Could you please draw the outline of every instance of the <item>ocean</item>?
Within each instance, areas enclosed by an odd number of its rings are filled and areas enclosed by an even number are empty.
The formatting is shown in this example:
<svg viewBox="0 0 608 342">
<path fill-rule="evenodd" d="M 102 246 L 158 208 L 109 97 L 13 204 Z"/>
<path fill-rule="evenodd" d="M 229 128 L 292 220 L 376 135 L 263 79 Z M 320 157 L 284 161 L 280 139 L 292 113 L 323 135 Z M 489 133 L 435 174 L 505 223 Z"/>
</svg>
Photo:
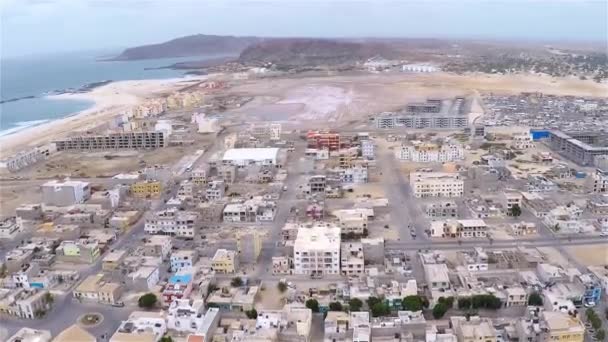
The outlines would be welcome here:
<svg viewBox="0 0 608 342">
<path fill-rule="evenodd" d="M 34 96 L 35 97 L 0 103 L 0 136 L 10 134 L 31 126 L 37 125 L 55 119 L 65 117 L 93 106 L 93 102 L 77 100 L 50 100 L 44 98 L 45 94 L 70 88 L 77 89 L 88 84 L 109 80 L 115 81 L 126 80 L 157 79 L 179 77 L 184 75 L 184 71 L 168 69 L 144 70 L 148 68 L 156 68 L 169 65 L 177 62 L 206 59 L 203 57 L 195 57 L 156 59 L 136 61 L 99 61 L 101 58 L 116 55 L 120 52 L 96 51 L 86 51 L 46 56 L 10 58 L 0 60 L 0 99 L 4 101 L 12 99 Z M 208 56 L 213 59 L 218 56 Z"/>
</svg>

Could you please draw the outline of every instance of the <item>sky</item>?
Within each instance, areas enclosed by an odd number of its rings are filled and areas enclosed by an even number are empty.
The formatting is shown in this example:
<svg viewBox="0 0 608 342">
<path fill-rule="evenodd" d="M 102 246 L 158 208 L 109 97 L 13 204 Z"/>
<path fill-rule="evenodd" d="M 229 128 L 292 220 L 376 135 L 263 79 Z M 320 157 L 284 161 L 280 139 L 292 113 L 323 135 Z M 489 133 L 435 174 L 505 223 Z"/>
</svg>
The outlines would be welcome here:
<svg viewBox="0 0 608 342">
<path fill-rule="evenodd" d="M 181 36 L 200 33 L 205 34 L 306 37 L 393 37 L 460 38 L 549 41 L 606 41 L 608 33 L 608 0 L 365 0 L 117 0 L 0 0 L 0 56 L 7 57 L 39 55 L 84 50 L 107 50 L 161 42 Z"/>
</svg>

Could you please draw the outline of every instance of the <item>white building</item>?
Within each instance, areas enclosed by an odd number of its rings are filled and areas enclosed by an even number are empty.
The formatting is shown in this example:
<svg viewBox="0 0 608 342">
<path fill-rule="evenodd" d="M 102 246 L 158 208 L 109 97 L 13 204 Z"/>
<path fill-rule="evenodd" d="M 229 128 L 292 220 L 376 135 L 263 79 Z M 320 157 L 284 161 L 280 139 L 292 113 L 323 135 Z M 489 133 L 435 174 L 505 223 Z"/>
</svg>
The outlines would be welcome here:
<svg viewBox="0 0 608 342">
<path fill-rule="evenodd" d="M 196 299 L 196 300 L 184 298 L 185 299 L 174 299 L 167 310 L 167 325 L 169 329 L 181 332 L 196 332 L 201 327 L 204 320 L 204 308 L 205 310 L 204 300 L 200 299 Z"/>
<path fill-rule="evenodd" d="M 339 227 L 330 226 L 316 225 L 310 228 L 300 227 L 298 230 L 297 237 L 294 243 L 294 270 L 295 274 L 308 274 L 317 276 L 321 276 L 325 274 L 340 274 L 340 250 L 341 232 Z"/>
<path fill-rule="evenodd" d="M 271 201 L 266 201 L 258 197 L 239 203 L 233 203 L 227 204 L 223 211 L 223 218 L 224 222 L 230 222 L 234 223 L 243 222 L 269 222 L 273 221 L 276 213 L 276 204 Z"/>
<path fill-rule="evenodd" d="M 37 330 L 25 327 L 19 330 L 19 331 L 9 338 L 6 342 L 50 342 L 52 337 L 50 331 L 46 330 Z"/>
<path fill-rule="evenodd" d="M 427 73 L 440 71 L 440 69 L 436 66 L 428 64 L 407 64 L 402 66 L 402 71 L 407 72 Z"/>
<path fill-rule="evenodd" d="M 258 165 L 277 165 L 278 160 L 279 148 L 234 148 L 226 151 L 223 156 L 222 161 L 225 164 L 236 165 L 234 166 L 242 167 L 253 164 Z"/>
<path fill-rule="evenodd" d="M 147 218 L 144 227 L 145 232 L 149 234 L 154 234 L 171 235 L 181 237 L 194 237 L 198 230 L 199 220 L 199 216 L 197 212 L 181 211 L 176 208 L 172 208 L 154 213 L 151 217 Z"/>
<path fill-rule="evenodd" d="M 514 133 L 512 136 L 512 147 L 519 150 L 523 150 L 528 149 L 534 147 L 533 139 L 531 134 L 528 132 L 517 132 L 519 133 Z"/>
<path fill-rule="evenodd" d="M 437 197 L 458 197 L 463 196 L 464 190 L 464 182 L 458 173 L 454 172 L 412 172 L 410 175 L 410 184 L 416 198 Z"/>
<path fill-rule="evenodd" d="M 583 210 L 574 204 L 572 204 L 565 206 L 560 206 L 549 211 L 542 221 L 546 226 L 558 231 L 562 232 L 579 233 L 583 228 L 585 223 L 580 220 Z"/>
<path fill-rule="evenodd" d="M 432 143 L 424 143 L 416 140 L 412 145 L 403 145 L 395 151 L 395 154 L 397 159 L 423 163 L 432 162 L 449 162 L 463 160 L 464 158 L 464 150 L 461 144 L 444 144 L 440 146 Z"/>
<path fill-rule="evenodd" d="M 362 141 L 361 144 L 362 157 L 366 159 L 371 160 L 375 158 L 375 146 L 372 140 L 367 139 Z"/>
<path fill-rule="evenodd" d="M 162 313 L 160 312 L 155 312 L 133 311 L 130 315 L 128 320 L 123 321 L 115 333 L 110 339 L 110 342 L 117 341 L 152 341 L 157 342 L 164 336 L 167 330 L 167 325 Z"/>
<path fill-rule="evenodd" d="M 209 182 L 208 186 L 205 191 L 205 196 L 208 201 L 216 201 L 220 200 L 224 197 L 225 191 L 225 184 L 223 180 L 216 180 Z"/>
<path fill-rule="evenodd" d="M 172 272 L 178 272 L 184 269 L 189 269 L 193 267 L 196 262 L 198 258 L 198 253 L 194 250 L 179 250 L 172 253 L 170 259 L 171 268 Z"/>
<path fill-rule="evenodd" d="M 608 171 L 603 170 L 601 169 L 597 169 L 595 173 L 592 174 L 590 178 L 592 192 L 601 193 L 608 192 Z"/>
<path fill-rule="evenodd" d="M 342 183 L 353 184 L 362 184 L 368 182 L 368 169 L 366 165 L 357 165 L 346 169 L 342 169 L 338 170 L 339 177 Z"/>
<path fill-rule="evenodd" d="M 443 263 L 439 264 L 424 264 L 423 266 L 425 275 L 425 279 L 430 290 L 446 290 L 451 288 L 451 283 L 449 277 L 448 268 L 446 264 Z"/>
<path fill-rule="evenodd" d="M 464 238 L 483 238 L 487 237 L 488 228 L 485 222 L 481 219 L 469 219 L 453 220 L 449 220 L 431 221 L 430 237 L 441 237 Z"/>
<path fill-rule="evenodd" d="M 44 204 L 52 206 L 67 206 L 82 203 L 91 197 L 91 190 L 88 182 L 74 181 L 69 180 L 62 182 L 56 180 L 52 180 L 43 184 L 41 188 Z"/>
</svg>

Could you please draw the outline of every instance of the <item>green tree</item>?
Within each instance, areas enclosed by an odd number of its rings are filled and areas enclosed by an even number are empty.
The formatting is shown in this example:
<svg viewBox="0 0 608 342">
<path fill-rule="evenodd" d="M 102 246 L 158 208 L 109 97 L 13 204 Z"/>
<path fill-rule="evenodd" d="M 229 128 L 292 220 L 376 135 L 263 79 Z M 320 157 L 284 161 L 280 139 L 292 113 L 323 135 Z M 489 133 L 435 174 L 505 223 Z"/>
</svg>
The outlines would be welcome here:
<svg viewBox="0 0 608 342">
<path fill-rule="evenodd" d="M 168 336 L 164 336 L 158 341 L 161 342 L 173 342 L 173 341 L 172 337 Z"/>
<path fill-rule="evenodd" d="M 376 297 L 370 296 L 367 300 L 368 307 L 371 309 L 375 304 L 381 302 L 381 300 L 380 299 Z"/>
<path fill-rule="evenodd" d="M 331 311 L 342 311 L 342 304 L 339 302 L 331 302 L 329 305 L 330 312 Z"/>
<path fill-rule="evenodd" d="M 230 283 L 232 287 L 241 287 L 243 284 L 243 280 L 239 277 L 234 277 L 233 279 L 232 277 L 231 283 Z"/>
<path fill-rule="evenodd" d="M 455 298 L 451 296 L 449 297 L 441 297 L 438 299 L 438 303 L 442 303 L 449 309 L 453 307 Z"/>
<path fill-rule="evenodd" d="M 449 308 L 445 302 L 439 302 L 433 307 L 432 314 L 435 319 L 439 319 L 443 317 Z"/>
<path fill-rule="evenodd" d="M 360 299 L 356 298 L 353 298 L 349 300 L 349 310 L 352 311 L 360 311 L 363 305 L 363 303 Z"/>
<path fill-rule="evenodd" d="M 50 305 L 54 302 L 54 298 L 52 294 L 49 292 L 47 292 L 44 296 L 44 300 L 46 304 Z"/>
<path fill-rule="evenodd" d="M 257 310 L 253 308 L 253 309 L 245 311 L 246 316 L 250 319 L 256 319 L 258 316 Z"/>
<path fill-rule="evenodd" d="M 0 278 L 2 278 L 2 279 L 6 277 L 8 273 L 7 270 L 7 266 L 3 263 L 0 267 Z"/>
<path fill-rule="evenodd" d="M 282 293 L 286 291 L 287 289 L 287 284 L 283 282 L 279 282 L 277 286 L 278 290 Z"/>
<path fill-rule="evenodd" d="M 458 308 L 462 310 L 466 310 L 471 308 L 472 304 L 472 302 L 470 297 L 462 297 L 458 299 Z"/>
<path fill-rule="evenodd" d="M 403 298 L 402 302 L 402 306 L 404 310 L 413 311 L 419 311 L 423 309 L 424 305 L 424 300 L 421 296 L 415 295 L 411 295 L 413 296 L 408 296 Z"/>
<path fill-rule="evenodd" d="M 138 301 L 138 306 L 141 308 L 150 309 L 155 307 L 157 303 L 157 296 L 152 293 L 148 293 L 141 296 Z"/>
<path fill-rule="evenodd" d="M 530 294 L 528 300 L 528 305 L 533 306 L 543 306 L 543 299 L 541 295 L 537 292 L 534 292 Z"/>
<path fill-rule="evenodd" d="M 390 314 L 390 308 L 387 304 L 382 301 L 379 301 L 374 303 L 371 307 L 372 316 L 375 317 L 385 316 L 389 314 Z"/>
<path fill-rule="evenodd" d="M 605 339 L 606 335 L 605 331 L 602 329 L 598 329 L 600 330 L 597 330 L 594 336 L 598 341 L 603 341 Z"/>
<path fill-rule="evenodd" d="M 521 209 L 519 205 L 518 204 L 514 204 L 511 209 L 511 215 L 514 217 L 519 217 L 521 214 Z"/>
<path fill-rule="evenodd" d="M 308 299 L 305 304 L 307 308 L 311 309 L 313 311 L 311 312 L 318 313 L 319 311 L 319 304 L 317 300 L 315 299 Z"/>
</svg>

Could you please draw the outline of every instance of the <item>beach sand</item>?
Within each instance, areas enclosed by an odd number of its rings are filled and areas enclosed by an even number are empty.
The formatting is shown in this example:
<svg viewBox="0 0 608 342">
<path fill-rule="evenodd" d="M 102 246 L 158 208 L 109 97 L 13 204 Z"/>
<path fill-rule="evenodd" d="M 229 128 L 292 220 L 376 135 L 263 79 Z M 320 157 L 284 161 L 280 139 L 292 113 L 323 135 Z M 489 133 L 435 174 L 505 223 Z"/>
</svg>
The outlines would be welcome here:
<svg viewBox="0 0 608 342">
<path fill-rule="evenodd" d="M 94 105 L 90 108 L 70 116 L 27 128 L 15 133 L 0 137 L 0 158 L 6 157 L 18 151 L 46 143 L 58 138 L 68 136 L 72 133 L 95 128 L 112 117 L 142 102 L 146 99 L 157 97 L 164 93 L 169 93 L 205 78 L 203 77 L 190 77 L 186 78 L 178 78 L 154 80 L 121 81 L 115 82 L 96 88 L 89 92 L 83 93 L 71 93 L 49 96 L 48 99 L 63 99 L 86 100 L 94 102 Z"/>
</svg>

